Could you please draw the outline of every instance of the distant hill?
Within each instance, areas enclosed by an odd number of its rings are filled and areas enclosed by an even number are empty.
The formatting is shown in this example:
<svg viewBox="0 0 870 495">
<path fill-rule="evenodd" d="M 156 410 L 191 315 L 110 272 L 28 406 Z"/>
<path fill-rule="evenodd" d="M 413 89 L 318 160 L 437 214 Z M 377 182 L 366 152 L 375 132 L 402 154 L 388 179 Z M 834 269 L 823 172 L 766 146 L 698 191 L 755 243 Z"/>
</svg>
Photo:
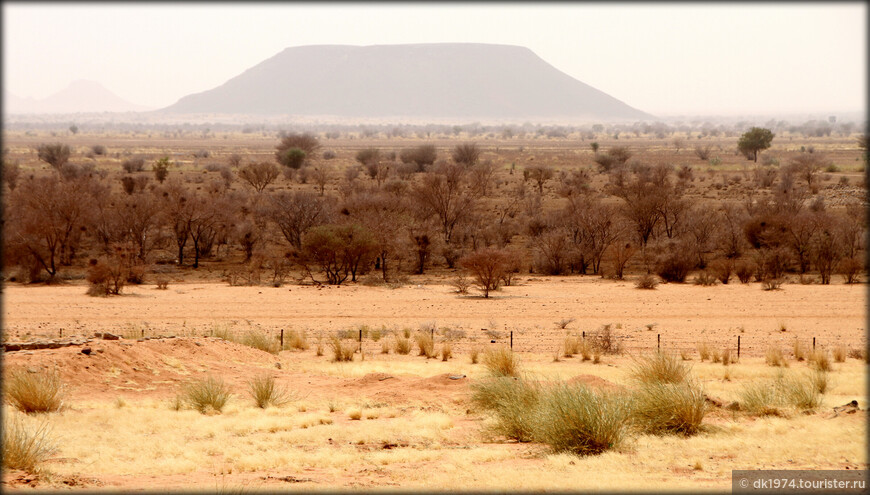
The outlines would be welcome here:
<svg viewBox="0 0 870 495">
<path fill-rule="evenodd" d="M 652 116 L 636 109 L 558 70 L 524 47 L 484 44 L 428 44 L 357 46 L 331 45 L 291 47 L 253 67 L 216 88 L 186 96 L 160 113 L 192 114 L 203 113 L 361 117 L 548 119 L 651 120 Z"/>
<path fill-rule="evenodd" d="M 134 104 L 121 98 L 95 81 L 77 80 L 64 89 L 44 99 L 20 98 L 4 90 L 3 96 L 4 114 L 55 114 L 146 111 L 153 108 Z"/>
</svg>

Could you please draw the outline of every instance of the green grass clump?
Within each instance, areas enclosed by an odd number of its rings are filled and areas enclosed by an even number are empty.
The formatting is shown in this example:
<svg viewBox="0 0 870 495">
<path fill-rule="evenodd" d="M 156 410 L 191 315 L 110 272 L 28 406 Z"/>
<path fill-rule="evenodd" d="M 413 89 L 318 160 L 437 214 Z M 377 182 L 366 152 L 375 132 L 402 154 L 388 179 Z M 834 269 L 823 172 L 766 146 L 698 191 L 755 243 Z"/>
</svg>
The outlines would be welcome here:
<svg viewBox="0 0 870 495">
<path fill-rule="evenodd" d="M 4 420 L 2 464 L 4 470 L 11 469 L 23 470 L 29 473 L 38 473 L 40 464 L 48 458 L 55 451 L 47 424 L 44 422 L 38 426 L 32 427 L 26 426 L 20 417 L 14 419 L 7 416 Z"/>
<path fill-rule="evenodd" d="M 18 369 L 12 373 L 5 384 L 4 391 L 6 400 L 19 410 L 25 413 L 41 413 L 57 411 L 62 407 L 65 390 L 65 386 L 56 372 L 42 372 L 32 373 L 24 369 Z"/>
<path fill-rule="evenodd" d="M 664 352 L 657 352 L 651 356 L 643 357 L 637 361 L 630 371 L 632 378 L 640 383 L 646 383 L 655 382 L 676 384 L 686 381 L 690 368 L 675 356 Z"/>
<path fill-rule="evenodd" d="M 502 346 L 494 349 L 489 349 L 483 354 L 482 361 L 485 366 L 492 376 L 500 376 L 519 377 L 519 360 L 509 348 Z"/>
<path fill-rule="evenodd" d="M 271 405 L 279 407 L 290 401 L 286 387 L 277 387 L 274 377 L 267 375 L 262 375 L 254 378 L 248 382 L 248 393 L 253 399 L 257 407 L 264 409 Z"/>
<path fill-rule="evenodd" d="M 548 445 L 556 452 L 564 452 L 580 455 L 590 455 L 599 454 L 620 444 L 624 438 L 631 412 L 630 399 L 622 394 L 594 392 L 582 384 L 558 384 L 541 395 L 539 409 L 536 419 L 535 439 Z"/>
<path fill-rule="evenodd" d="M 642 432 L 656 434 L 680 434 L 688 436 L 697 433 L 707 411 L 707 407 L 703 390 L 696 385 L 688 382 L 675 383 L 645 382 L 639 385 L 632 395 L 631 419 L 634 425 Z"/>
<path fill-rule="evenodd" d="M 204 379 L 194 381 L 187 384 L 184 388 L 181 397 L 184 404 L 204 414 L 211 411 L 219 413 L 221 412 L 232 395 L 227 385 L 221 379 L 210 376 Z"/>
<path fill-rule="evenodd" d="M 472 385 L 472 401 L 478 408 L 494 413 L 495 423 L 491 428 L 491 432 L 522 442 L 527 442 L 533 440 L 535 427 L 535 411 L 541 395 L 541 388 L 534 382 L 513 377 L 501 376 L 486 379 Z"/>
</svg>

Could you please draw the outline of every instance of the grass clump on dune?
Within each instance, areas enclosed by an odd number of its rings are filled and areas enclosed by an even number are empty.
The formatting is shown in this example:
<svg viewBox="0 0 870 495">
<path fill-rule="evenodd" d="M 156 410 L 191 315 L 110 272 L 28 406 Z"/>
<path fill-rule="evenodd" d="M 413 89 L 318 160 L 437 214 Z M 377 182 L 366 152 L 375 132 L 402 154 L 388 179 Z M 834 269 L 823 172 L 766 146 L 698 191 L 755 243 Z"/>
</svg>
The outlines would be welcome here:
<svg viewBox="0 0 870 495">
<path fill-rule="evenodd" d="M 689 373 L 689 367 L 675 356 L 664 352 L 657 352 L 651 356 L 641 358 L 632 368 L 630 372 L 633 379 L 641 384 L 653 382 L 668 383 L 676 384 L 686 381 Z"/>
<path fill-rule="evenodd" d="M 697 433 L 707 412 L 707 406 L 703 390 L 695 384 L 688 382 L 675 383 L 647 382 L 639 385 L 632 395 L 631 415 L 633 424 L 642 432 L 656 434 L 680 434 L 688 436 Z"/>
<path fill-rule="evenodd" d="M 483 363 L 492 376 L 502 376 L 519 377 L 519 360 L 509 348 L 502 346 L 494 349 L 489 349 L 484 352 L 482 359 Z"/>
<path fill-rule="evenodd" d="M 46 460 L 55 450 L 50 437 L 48 426 L 44 422 L 38 426 L 32 427 L 26 426 L 20 417 L 12 418 L 4 417 L 2 464 L 4 469 L 17 469 L 32 473 L 38 473 L 40 464 Z"/>
<path fill-rule="evenodd" d="M 472 403 L 484 410 L 493 413 L 495 422 L 491 428 L 491 432 L 522 442 L 532 441 L 534 437 L 536 408 L 540 399 L 541 389 L 536 383 L 529 380 L 505 376 L 489 377 L 472 385 Z"/>
<path fill-rule="evenodd" d="M 277 387 L 274 377 L 267 375 L 263 375 L 251 379 L 248 384 L 248 393 L 253 399 L 257 407 L 264 409 L 270 405 L 280 407 L 291 400 L 285 387 Z"/>
<path fill-rule="evenodd" d="M 232 395 L 228 386 L 224 383 L 222 379 L 211 377 L 194 381 L 187 384 L 184 388 L 180 397 L 180 403 L 198 411 L 203 414 L 210 412 L 220 413 L 227 403 Z"/>
<path fill-rule="evenodd" d="M 786 416 L 789 409 L 808 411 L 816 409 L 821 403 L 821 396 L 819 392 L 819 385 L 812 377 L 788 376 L 780 372 L 774 379 L 762 382 L 756 382 L 746 385 L 742 391 L 740 404 L 744 410 L 753 415 L 765 415 Z"/>
</svg>

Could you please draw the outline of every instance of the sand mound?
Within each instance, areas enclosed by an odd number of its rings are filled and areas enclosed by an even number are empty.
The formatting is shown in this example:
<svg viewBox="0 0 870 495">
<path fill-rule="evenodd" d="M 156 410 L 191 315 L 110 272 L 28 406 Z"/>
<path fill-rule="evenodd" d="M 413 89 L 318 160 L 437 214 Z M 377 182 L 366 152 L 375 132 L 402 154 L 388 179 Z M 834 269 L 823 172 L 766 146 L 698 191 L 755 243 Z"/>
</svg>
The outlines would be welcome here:
<svg viewBox="0 0 870 495">
<path fill-rule="evenodd" d="M 215 338 L 198 337 L 157 339 L 141 341 L 94 341 L 88 344 L 55 349 L 9 352 L 5 354 L 5 372 L 23 368 L 31 372 L 56 370 L 69 388 L 70 393 L 74 398 L 113 396 L 120 392 L 147 395 L 165 395 L 175 391 L 179 383 L 211 374 L 222 377 L 231 383 L 242 380 L 243 371 L 268 367 L 273 368 L 277 358 L 271 354 L 249 347 Z"/>
</svg>

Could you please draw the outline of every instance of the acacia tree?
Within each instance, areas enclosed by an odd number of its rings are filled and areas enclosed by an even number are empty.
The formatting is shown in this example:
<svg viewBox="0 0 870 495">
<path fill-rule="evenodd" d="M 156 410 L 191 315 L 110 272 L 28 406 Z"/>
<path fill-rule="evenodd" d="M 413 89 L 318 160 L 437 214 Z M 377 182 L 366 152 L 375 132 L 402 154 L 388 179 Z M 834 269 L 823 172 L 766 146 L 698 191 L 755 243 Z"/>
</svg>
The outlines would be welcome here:
<svg viewBox="0 0 870 495">
<path fill-rule="evenodd" d="M 542 165 L 534 165 L 526 168 L 523 174 L 536 183 L 539 194 L 543 194 L 543 187 L 545 183 L 553 177 L 554 173 L 552 169 L 548 166 L 540 164 Z"/>
<path fill-rule="evenodd" d="M 319 141 L 314 135 L 307 133 L 302 134 L 294 133 L 284 135 L 279 143 L 276 147 L 276 161 L 281 164 L 292 169 L 298 169 L 303 165 L 306 158 L 315 156 L 316 152 L 321 148 Z"/>
<path fill-rule="evenodd" d="M 420 172 L 424 171 L 425 167 L 434 164 L 437 158 L 437 151 L 434 145 L 425 144 L 416 147 L 404 150 L 400 154 L 400 159 L 404 164 L 414 163 L 417 168 L 416 172 Z"/>
<path fill-rule="evenodd" d="M 480 155 L 480 150 L 476 143 L 471 142 L 469 143 L 462 143 L 455 146 L 452 152 L 453 161 L 457 164 L 465 166 L 467 168 L 474 166 L 478 162 Z"/>
<path fill-rule="evenodd" d="M 313 278 L 309 263 L 317 265 L 323 271 L 327 278 L 327 283 L 334 285 L 340 285 L 350 276 L 354 282 L 358 271 L 367 264 L 373 255 L 375 248 L 375 242 L 370 232 L 358 224 L 337 225 L 329 224 L 313 228 L 304 240 L 302 256 L 303 265 L 308 273 Z"/>
<path fill-rule="evenodd" d="M 747 159 L 751 159 L 756 163 L 758 152 L 769 148 L 775 135 L 768 129 L 756 127 L 752 127 L 751 129 L 743 134 L 738 141 L 738 149 Z"/>
<path fill-rule="evenodd" d="M 283 191 L 270 197 L 263 212 L 279 229 L 286 240 L 297 250 L 302 250 L 303 235 L 312 227 L 328 222 L 329 211 L 327 199 L 306 191 L 296 191 L 292 193 Z"/>
<path fill-rule="evenodd" d="M 345 208 L 349 213 L 350 217 L 365 227 L 373 236 L 376 248 L 375 269 L 381 269 L 383 281 L 388 283 L 388 273 L 393 261 L 399 259 L 404 244 L 402 232 L 406 230 L 409 208 L 406 200 L 401 196 L 385 192 L 375 191 L 366 191 L 351 196 L 345 203 Z"/>
<path fill-rule="evenodd" d="M 460 266 L 471 273 L 477 287 L 484 293 L 484 297 L 488 298 L 490 292 L 498 289 L 506 275 L 510 262 L 510 258 L 509 253 L 501 249 L 493 248 L 484 248 L 469 254 L 459 260 Z"/>
</svg>

